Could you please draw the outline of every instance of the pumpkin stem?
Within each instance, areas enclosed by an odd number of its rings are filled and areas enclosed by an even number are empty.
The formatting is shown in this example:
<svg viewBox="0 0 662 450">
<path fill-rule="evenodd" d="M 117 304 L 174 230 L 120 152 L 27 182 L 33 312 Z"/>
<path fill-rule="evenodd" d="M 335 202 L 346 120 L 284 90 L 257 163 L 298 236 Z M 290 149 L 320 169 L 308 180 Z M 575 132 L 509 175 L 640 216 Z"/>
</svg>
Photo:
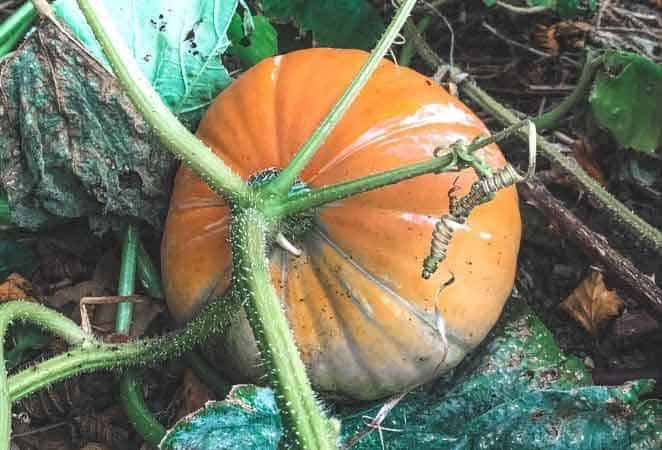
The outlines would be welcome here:
<svg viewBox="0 0 662 450">
<path fill-rule="evenodd" d="M 364 87 L 395 40 L 417 0 L 404 0 L 383 35 L 358 73 L 330 111 L 313 133 L 301 147 L 281 173 L 270 183 L 264 187 L 266 191 L 282 198 L 286 196 L 308 163 L 319 149 Z"/>
<path fill-rule="evenodd" d="M 253 209 L 238 210 L 233 220 L 232 237 L 234 277 L 233 284 L 246 299 L 245 309 L 260 352 L 266 366 L 266 373 L 274 390 L 289 443 L 300 449 L 336 449 L 337 434 L 334 430 L 333 422 L 325 417 L 316 399 L 308 378 L 280 299 L 273 288 L 266 254 L 267 244 L 266 235 L 268 228 L 264 215 Z"/>
<path fill-rule="evenodd" d="M 266 203 L 264 210 L 269 217 L 282 218 L 313 209 L 354 195 L 373 190 L 426 174 L 443 172 L 457 169 L 458 157 L 452 150 L 448 152 L 440 152 L 438 157 L 428 160 L 411 164 L 398 168 L 316 189 L 312 189 L 293 194 L 285 201 L 279 200 Z M 517 123 L 493 135 L 476 140 L 466 146 L 463 150 L 468 155 L 490 144 L 506 138 L 518 132 L 523 126 L 530 124 L 529 119 Z"/>
</svg>

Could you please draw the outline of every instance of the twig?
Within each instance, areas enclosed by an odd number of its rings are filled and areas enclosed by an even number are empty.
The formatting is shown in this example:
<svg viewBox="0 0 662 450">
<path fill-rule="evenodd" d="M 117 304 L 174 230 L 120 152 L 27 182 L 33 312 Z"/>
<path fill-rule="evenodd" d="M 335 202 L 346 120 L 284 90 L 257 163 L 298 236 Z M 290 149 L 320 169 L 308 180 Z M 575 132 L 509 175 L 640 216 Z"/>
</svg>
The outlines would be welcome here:
<svg viewBox="0 0 662 450">
<path fill-rule="evenodd" d="M 519 7 L 503 1 L 496 1 L 496 5 L 513 13 L 523 15 L 530 15 L 535 14 L 546 13 L 551 12 L 549 8 L 545 6 Z"/>
<path fill-rule="evenodd" d="M 632 262 L 611 247 L 604 237 L 594 232 L 584 224 L 558 200 L 550 193 L 542 183 L 534 181 L 519 184 L 519 191 L 523 199 L 540 211 L 560 232 L 578 245 L 582 251 L 599 264 L 614 278 L 621 284 L 635 294 L 637 298 L 645 301 L 645 305 L 658 317 L 662 317 L 662 289 L 655 284 L 652 280 L 636 268 Z"/>
<path fill-rule="evenodd" d="M 366 426 L 350 437 L 346 443 L 341 448 L 342 450 L 346 450 L 351 448 L 364 438 L 377 429 L 381 429 L 381 425 L 393 408 L 406 396 L 409 391 L 405 391 L 392 397 L 384 403 L 376 415 Z"/>
<path fill-rule="evenodd" d="M 481 25 L 487 30 L 495 36 L 511 45 L 516 47 L 521 48 L 533 54 L 546 58 L 550 58 L 552 55 L 548 53 L 541 51 L 529 46 L 525 45 L 510 38 L 502 34 L 497 30 L 491 26 L 487 23 L 483 21 Z"/>
<path fill-rule="evenodd" d="M 613 196 L 583 170 L 575 159 L 565 156 L 556 145 L 539 136 L 538 145 L 541 154 L 569 175 L 572 180 L 582 188 L 605 209 L 616 222 L 628 230 L 632 236 L 644 242 L 658 254 L 662 255 L 662 232 L 646 222 Z M 501 122 L 506 125 L 515 123 L 522 119 L 515 112 L 505 107 L 484 91 L 472 81 L 468 79 L 468 75 L 454 68 L 451 72 L 451 77 L 456 79 L 461 78 L 460 88 L 465 95 L 478 104 Z M 406 37 L 414 42 L 420 56 L 434 70 L 446 63 L 428 44 L 417 32 L 415 28 L 406 24 L 404 30 Z M 528 140 L 526 133 L 518 133 L 517 136 L 522 140 Z"/>
</svg>

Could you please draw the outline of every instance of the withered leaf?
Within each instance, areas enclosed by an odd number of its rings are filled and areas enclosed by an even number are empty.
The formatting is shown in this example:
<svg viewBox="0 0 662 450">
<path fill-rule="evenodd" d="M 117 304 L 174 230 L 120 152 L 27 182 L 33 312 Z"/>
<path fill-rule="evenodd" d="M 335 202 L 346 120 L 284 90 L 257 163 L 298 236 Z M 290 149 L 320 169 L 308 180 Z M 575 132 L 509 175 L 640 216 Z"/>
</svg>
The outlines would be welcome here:
<svg viewBox="0 0 662 450">
<path fill-rule="evenodd" d="M 135 110 L 112 74 L 71 39 L 50 23 L 42 22 L 18 50 L 0 62 L 0 187 L 7 193 L 11 206 L 12 222 L 20 226 L 33 229 L 80 217 L 89 217 L 93 227 L 104 229 L 118 217 L 135 217 L 159 228 L 167 210 L 170 183 L 175 165 L 174 159 L 159 143 L 154 133 Z"/>
<path fill-rule="evenodd" d="M 30 297 L 31 288 L 30 283 L 17 273 L 12 273 L 0 286 L 0 302 L 9 301 L 19 299 L 25 299 Z"/>
<path fill-rule="evenodd" d="M 591 335 L 596 335 L 599 330 L 611 319 L 620 314 L 624 304 L 616 292 L 608 289 L 604 284 L 603 275 L 599 272 L 593 272 L 588 278 L 584 279 L 574 291 L 561 303 L 560 307 L 579 322 Z"/>
</svg>

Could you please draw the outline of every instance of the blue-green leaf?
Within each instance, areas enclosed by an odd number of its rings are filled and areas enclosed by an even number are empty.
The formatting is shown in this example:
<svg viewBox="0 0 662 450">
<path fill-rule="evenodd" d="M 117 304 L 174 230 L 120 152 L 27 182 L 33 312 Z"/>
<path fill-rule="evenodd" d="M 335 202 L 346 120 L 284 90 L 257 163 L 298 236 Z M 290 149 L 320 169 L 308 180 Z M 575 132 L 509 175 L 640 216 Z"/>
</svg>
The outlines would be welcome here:
<svg viewBox="0 0 662 450">
<path fill-rule="evenodd" d="M 662 146 L 662 66 L 640 55 L 624 52 L 611 52 L 607 57 L 605 65 L 606 70 L 598 74 L 590 98 L 592 113 L 601 126 L 609 130 L 621 145 L 644 152 L 653 153 Z"/>
<path fill-rule="evenodd" d="M 216 450 L 253 449 L 276 449 L 282 435 L 282 425 L 272 390 L 248 385 L 235 386 L 225 401 L 212 402 L 196 413 L 181 420 L 170 430 L 158 447 L 162 450 L 193 450 L 212 449 Z"/>
<path fill-rule="evenodd" d="M 237 0 L 170 0 L 148 1 L 122 0 L 105 0 L 101 1 L 117 29 L 124 38 L 143 72 L 169 107 L 189 126 L 195 126 L 208 105 L 232 80 L 222 63 L 220 57 L 231 44 L 227 36 L 228 27 L 237 7 Z M 78 7 L 76 0 L 59 0 L 54 3 L 55 12 L 73 31 L 97 59 L 106 62 L 103 53 Z"/>
</svg>

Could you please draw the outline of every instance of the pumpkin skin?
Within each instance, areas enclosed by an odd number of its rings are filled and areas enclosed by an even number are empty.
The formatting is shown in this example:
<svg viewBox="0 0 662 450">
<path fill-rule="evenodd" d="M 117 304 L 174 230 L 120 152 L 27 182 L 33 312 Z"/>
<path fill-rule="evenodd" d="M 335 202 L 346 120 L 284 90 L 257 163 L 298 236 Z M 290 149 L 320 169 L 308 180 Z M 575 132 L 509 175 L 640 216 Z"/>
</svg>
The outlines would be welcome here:
<svg viewBox="0 0 662 450">
<path fill-rule="evenodd" d="M 424 383 L 449 370 L 482 341 L 496 321 L 513 286 L 522 227 L 515 189 L 500 190 L 495 199 L 475 209 L 451 242 L 446 260 L 428 281 L 421 278 L 422 261 L 428 254 L 434 223 L 448 208 L 448 192 L 455 182 L 460 196 L 467 192 L 476 177 L 470 169 L 458 173 L 430 174 L 352 197 L 320 209 L 313 229 L 294 242 L 304 253 L 298 258 L 275 246 L 270 256 L 273 283 L 281 298 L 314 388 L 331 396 L 361 400 L 376 399 Z M 367 52 L 319 48 L 299 51 L 261 61 L 220 94 L 208 110 L 197 131 L 198 137 L 245 179 L 267 168 L 284 167 L 321 121 L 366 60 Z M 311 187 L 319 187 L 433 158 L 433 149 L 488 133 L 481 121 L 462 103 L 423 75 L 385 60 L 300 177 Z M 168 306 L 175 319 L 186 321 L 207 302 L 218 297 L 229 286 L 231 269 L 229 230 L 231 218 L 228 205 L 188 168 L 182 165 L 177 175 L 162 243 L 162 272 Z M 212 350 L 224 371 L 259 382 L 262 370 L 251 330 L 243 312 Z M 494 169 L 506 163 L 496 144 L 478 152 Z M 436 326 L 439 314 L 445 326 L 448 350 Z M 437 296 L 437 288 L 453 276 L 455 280 Z"/>
</svg>

